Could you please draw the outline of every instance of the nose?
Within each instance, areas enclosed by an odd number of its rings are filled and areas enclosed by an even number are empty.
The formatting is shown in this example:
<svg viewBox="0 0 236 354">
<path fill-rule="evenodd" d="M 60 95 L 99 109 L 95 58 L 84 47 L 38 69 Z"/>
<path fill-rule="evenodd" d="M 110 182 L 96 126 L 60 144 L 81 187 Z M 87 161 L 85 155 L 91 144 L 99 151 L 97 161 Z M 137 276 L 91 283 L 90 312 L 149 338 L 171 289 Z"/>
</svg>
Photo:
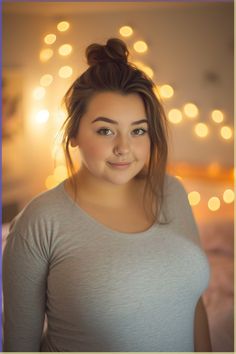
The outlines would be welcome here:
<svg viewBox="0 0 236 354">
<path fill-rule="evenodd" d="M 130 146 L 128 138 L 123 136 L 117 136 L 117 140 L 116 138 L 114 148 L 113 150 L 115 155 L 125 155 L 129 153 L 130 151 Z"/>
</svg>

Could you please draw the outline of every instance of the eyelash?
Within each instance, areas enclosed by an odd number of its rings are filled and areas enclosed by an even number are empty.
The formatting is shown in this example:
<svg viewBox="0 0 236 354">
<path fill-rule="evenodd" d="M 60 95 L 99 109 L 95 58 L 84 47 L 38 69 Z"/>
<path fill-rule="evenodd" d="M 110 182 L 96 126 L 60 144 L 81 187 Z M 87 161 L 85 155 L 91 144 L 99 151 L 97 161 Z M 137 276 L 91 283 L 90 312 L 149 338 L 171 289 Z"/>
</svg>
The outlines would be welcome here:
<svg viewBox="0 0 236 354">
<path fill-rule="evenodd" d="M 109 128 L 99 128 L 101 129 L 97 130 L 97 134 L 100 135 L 105 136 L 109 136 L 113 134 L 104 134 L 100 132 L 111 131 Z M 136 131 L 142 131 L 142 134 L 133 134 L 136 136 L 142 136 L 146 134 L 147 132 L 148 131 L 142 128 L 137 128 L 133 130 L 133 132 Z"/>
</svg>

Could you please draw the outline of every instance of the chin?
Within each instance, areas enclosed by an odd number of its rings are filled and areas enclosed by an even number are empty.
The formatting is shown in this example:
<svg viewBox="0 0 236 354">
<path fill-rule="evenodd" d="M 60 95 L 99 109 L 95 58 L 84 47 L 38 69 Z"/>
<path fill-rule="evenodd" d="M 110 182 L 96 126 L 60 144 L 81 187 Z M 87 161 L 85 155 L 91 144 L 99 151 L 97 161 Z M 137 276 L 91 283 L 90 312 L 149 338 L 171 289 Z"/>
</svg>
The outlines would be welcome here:
<svg viewBox="0 0 236 354">
<path fill-rule="evenodd" d="M 138 172 L 135 174 L 134 174 L 127 176 L 126 174 L 126 176 L 121 174 L 119 175 L 106 178 L 106 180 L 115 185 L 124 185 L 128 183 L 133 179 L 137 177 L 136 176 L 140 173 Z"/>
</svg>

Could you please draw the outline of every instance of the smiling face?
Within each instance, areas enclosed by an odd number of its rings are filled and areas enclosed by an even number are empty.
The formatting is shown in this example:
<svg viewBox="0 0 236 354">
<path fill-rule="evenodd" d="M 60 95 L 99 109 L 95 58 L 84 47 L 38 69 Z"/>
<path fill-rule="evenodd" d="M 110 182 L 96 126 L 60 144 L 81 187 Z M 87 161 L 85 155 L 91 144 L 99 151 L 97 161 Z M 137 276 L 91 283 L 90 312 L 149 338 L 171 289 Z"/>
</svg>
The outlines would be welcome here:
<svg viewBox="0 0 236 354">
<path fill-rule="evenodd" d="M 144 106 L 142 99 L 136 94 L 131 94 L 123 95 L 119 93 L 107 92 L 103 92 L 95 95 L 89 102 L 86 113 L 81 119 L 79 130 L 76 138 L 71 139 L 71 146 L 79 146 L 81 156 L 82 164 L 81 168 L 89 174 L 99 179 L 115 184 L 124 184 L 128 182 L 140 172 L 149 158 L 150 146 L 150 141 L 148 131 L 148 123 Z"/>
</svg>

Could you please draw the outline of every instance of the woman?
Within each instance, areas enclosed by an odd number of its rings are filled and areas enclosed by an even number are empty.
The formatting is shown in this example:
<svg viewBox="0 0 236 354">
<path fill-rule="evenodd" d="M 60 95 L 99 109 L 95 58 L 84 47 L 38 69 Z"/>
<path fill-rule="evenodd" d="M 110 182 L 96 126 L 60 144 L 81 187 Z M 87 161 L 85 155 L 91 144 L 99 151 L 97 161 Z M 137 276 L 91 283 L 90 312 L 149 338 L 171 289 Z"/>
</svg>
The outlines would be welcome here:
<svg viewBox="0 0 236 354">
<path fill-rule="evenodd" d="M 211 351 L 207 319 L 201 296 L 209 281 L 209 269 L 206 257 L 200 247 L 196 226 L 182 185 L 174 178 L 166 175 L 167 147 L 166 119 L 161 105 L 154 93 L 154 84 L 144 73 L 128 62 L 128 50 L 122 40 L 110 39 L 106 45 L 91 44 L 86 51 L 89 67 L 72 85 L 66 94 L 65 101 L 68 117 L 64 125 L 64 147 L 71 177 L 53 189 L 40 195 L 30 202 L 13 223 L 4 255 L 3 266 L 4 306 L 4 351 L 56 351 L 60 352 L 133 351 Z M 69 149 L 69 145 L 80 150 L 81 162 L 80 170 L 75 172 Z M 47 318 L 47 328 L 42 336 L 45 314 Z"/>
</svg>

